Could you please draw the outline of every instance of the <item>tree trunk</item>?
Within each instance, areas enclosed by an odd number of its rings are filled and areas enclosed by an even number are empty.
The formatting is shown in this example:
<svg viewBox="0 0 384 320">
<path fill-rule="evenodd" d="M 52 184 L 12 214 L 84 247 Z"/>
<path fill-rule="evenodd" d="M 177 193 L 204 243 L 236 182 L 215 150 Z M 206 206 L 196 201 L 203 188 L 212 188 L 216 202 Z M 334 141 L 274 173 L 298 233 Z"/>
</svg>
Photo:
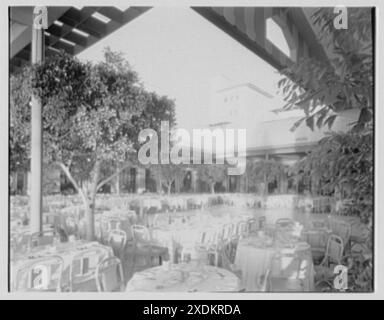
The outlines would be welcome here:
<svg viewBox="0 0 384 320">
<path fill-rule="evenodd" d="M 89 241 L 93 241 L 94 239 L 94 216 L 96 200 L 97 192 L 99 188 L 98 183 L 99 176 L 100 172 L 100 161 L 96 160 L 93 172 L 93 176 L 92 187 L 90 196 L 91 198 L 91 202 L 89 206 L 88 207 L 88 211 L 86 211 L 87 234 L 87 240 Z"/>
<path fill-rule="evenodd" d="M 170 195 L 171 193 L 172 183 L 171 183 L 167 185 L 167 194 Z"/>
<path fill-rule="evenodd" d="M 215 182 L 211 183 L 211 187 L 210 185 L 211 189 L 211 194 L 214 194 L 215 192 L 214 188 L 215 184 Z"/>
<path fill-rule="evenodd" d="M 70 172 L 69 168 L 62 163 L 59 163 L 60 168 L 61 168 L 72 184 L 82 199 L 85 211 L 85 215 L 87 223 L 87 235 L 92 233 L 93 232 L 89 233 L 88 228 L 89 228 L 88 223 L 88 218 L 90 214 L 90 207 L 88 197 L 86 192 L 80 188 L 76 181 Z M 92 230 L 93 228 L 93 224 L 92 226 Z"/>
</svg>

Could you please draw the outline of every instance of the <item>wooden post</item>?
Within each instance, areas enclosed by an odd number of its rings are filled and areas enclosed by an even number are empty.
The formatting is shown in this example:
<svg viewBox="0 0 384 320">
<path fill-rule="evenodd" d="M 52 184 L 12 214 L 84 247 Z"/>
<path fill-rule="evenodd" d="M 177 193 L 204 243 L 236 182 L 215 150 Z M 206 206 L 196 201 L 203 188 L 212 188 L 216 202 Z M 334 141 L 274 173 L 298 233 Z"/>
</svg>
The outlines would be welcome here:
<svg viewBox="0 0 384 320">
<path fill-rule="evenodd" d="M 31 232 L 38 232 L 42 231 L 42 150 L 43 146 L 42 131 L 42 104 L 39 97 L 32 95 L 31 102 L 31 191 L 30 195 L 31 211 L 31 218 L 30 222 Z M 40 63 L 44 61 L 44 29 L 32 26 L 31 60 L 32 64 Z M 35 19 L 35 15 L 34 13 L 33 22 Z"/>
</svg>

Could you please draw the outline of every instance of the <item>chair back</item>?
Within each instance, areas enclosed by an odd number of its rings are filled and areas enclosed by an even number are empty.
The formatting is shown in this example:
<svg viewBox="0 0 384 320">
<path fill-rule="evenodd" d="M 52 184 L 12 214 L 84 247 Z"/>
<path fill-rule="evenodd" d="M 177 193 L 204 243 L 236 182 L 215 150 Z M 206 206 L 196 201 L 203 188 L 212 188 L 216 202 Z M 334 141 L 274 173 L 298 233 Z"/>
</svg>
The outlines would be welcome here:
<svg viewBox="0 0 384 320">
<path fill-rule="evenodd" d="M 254 232 L 258 230 L 258 225 L 259 225 L 258 221 L 254 218 L 250 218 L 252 219 L 248 219 L 247 222 L 248 229 L 248 233 L 250 233 Z"/>
<path fill-rule="evenodd" d="M 326 220 L 312 220 L 310 223 L 311 230 L 312 229 L 326 229 L 328 225 Z"/>
<path fill-rule="evenodd" d="M 326 231 L 322 230 L 311 230 L 303 233 L 304 239 L 310 246 L 312 250 L 315 249 L 320 249 L 325 250 L 327 245 L 327 236 Z"/>
<path fill-rule="evenodd" d="M 231 239 L 231 238 L 233 234 L 234 229 L 234 225 L 232 224 L 226 224 L 223 226 L 222 233 L 222 240 L 226 241 Z"/>
<path fill-rule="evenodd" d="M 96 279 L 97 291 L 102 292 L 110 292 L 123 291 L 125 284 L 124 275 L 121 261 L 116 257 L 109 257 L 102 260 L 98 265 L 96 269 Z"/>
<path fill-rule="evenodd" d="M 74 215 L 70 215 L 64 218 L 66 219 L 64 221 L 65 225 L 65 230 L 68 235 L 75 234 L 73 235 L 78 236 L 78 220 Z"/>
<path fill-rule="evenodd" d="M 16 275 L 13 288 L 14 291 L 46 291 L 61 292 L 61 284 L 64 262 L 60 256 L 51 256 L 30 260 L 20 268 L 16 270 Z"/>
<path fill-rule="evenodd" d="M 120 229 L 122 229 L 121 226 L 122 223 L 121 220 L 116 217 L 109 217 L 107 221 L 107 231 L 109 232 L 113 230 Z"/>
<path fill-rule="evenodd" d="M 288 218 L 281 218 L 277 220 L 276 221 L 275 223 L 276 227 L 284 228 L 287 227 L 292 226 L 294 225 L 294 221 L 292 219 Z"/>
<path fill-rule="evenodd" d="M 351 226 L 348 222 L 342 221 L 338 221 L 333 227 L 335 228 L 331 230 L 333 231 L 333 233 L 337 235 L 343 239 L 343 243 L 346 244 L 347 244 L 350 238 L 351 230 Z"/>
<path fill-rule="evenodd" d="M 236 236 L 239 238 L 243 238 L 247 236 L 248 230 L 247 223 L 244 221 L 239 221 L 236 227 Z"/>
<path fill-rule="evenodd" d="M 262 216 L 258 218 L 259 228 L 259 229 L 263 229 L 266 225 L 266 216 Z"/>
<path fill-rule="evenodd" d="M 89 247 L 80 251 L 73 256 L 70 266 L 70 291 L 93 291 L 96 286 L 95 275 L 96 269 L 100 261 L 108 256 L 108 251 L 101 247 Z"/>
<path fill-rule="evenodd" d="M 55 226 L 59 226 L 61 221 L 60 220 L 60 215 L 57 213 L 45 213 L 43 216 L 43 223 L 45 224 L 49 224 Z"/>
<path fill-rule="evenodd" d="M 136 241 L 149 241 L 150 239 L 150 234 L 148 228 L 142 225 L 132 225 L 131 227 L 133 238 Z"/>
<path fill-rule="evenodd" d="M 108 242 L 109 246 L 111 246 L 116 256 L 120 257 L 126 245 L 127 239 L 127 235 L 125 231 L 117 229 L 109 231 Z"/>
<path fill-rule="evenodd" d="M 43 230 L 43 231 L 32 233 L 29 239 L 29 248 L 33 248 L 38 246 L 51 245 L 52 245 L 56 236 L 56 231 L 54 230 Z"/>
<path fill-rule="evenodd" d="M 326 260 L 330 263 L 342 264 L 341 263 L 341 262 L 343 255 L 344 248 L 343 239 L 340 237 L 336 235 L 333 234 L 329 236 L 324 260 Z"/>
</svg>

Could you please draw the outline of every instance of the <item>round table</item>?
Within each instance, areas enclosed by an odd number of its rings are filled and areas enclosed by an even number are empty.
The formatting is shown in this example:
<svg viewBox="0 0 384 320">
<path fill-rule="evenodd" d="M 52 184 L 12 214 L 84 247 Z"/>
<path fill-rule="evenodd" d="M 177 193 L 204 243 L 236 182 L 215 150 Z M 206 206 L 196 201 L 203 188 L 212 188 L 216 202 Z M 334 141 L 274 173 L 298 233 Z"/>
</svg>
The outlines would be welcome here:
<svg viewBox="0 0 384 320">
<path fill-rule="evenodd" d="M 170 292 L 234 292 L 239 291 L 240 279 L 234 274 L 224 269 L 212 266 L 204 265 L 200 265 L 196 263 L 182 263 L 178 264 L 167 264 L 135 273 L 133 277 L 128 283 L 126 289 L 127 292 L 138 291 L 161 292 L 165 291 Z"/>
<path fill-rule="evenodd" d="M 102 245 L 97 242 L 90 242 L 83 240 L 77 240 L 73 242 L 58 243 L 56 246 L 42 246 L 33 248 L 31 251 L 23 253 L 15 253 L 11 260 L 11 283 L 15 282 L 16 271 L 32 260 L 44 257 L 55 256 L 60 256 L 63 260 L 64 264 L 63 268 L 62 287 L 68 287 L 70 275 L 70 267 L 73 261 L 73 258 L 84 250 L 90 249 L 94 249 L 98 251 L 99 255 L 97 260 L 90 260 L 89 264 L 89 268 L 95 269 L 98 263 L 104 258 L 113 256 L 112 248 L 107 246 Z"/>
</svg>

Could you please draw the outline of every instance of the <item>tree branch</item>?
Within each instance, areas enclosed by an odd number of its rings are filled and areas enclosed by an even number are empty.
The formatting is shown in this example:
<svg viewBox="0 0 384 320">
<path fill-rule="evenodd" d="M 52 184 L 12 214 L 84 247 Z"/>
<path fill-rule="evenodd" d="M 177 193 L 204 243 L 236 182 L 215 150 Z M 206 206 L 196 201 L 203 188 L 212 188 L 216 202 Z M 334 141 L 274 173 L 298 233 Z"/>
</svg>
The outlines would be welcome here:
<svg viewBox="0 0 384 320">
<path fill-rule="evenodd" d="M 62 162 L 58 162 L 58 164 L 70 181 L 76 190 L 80 195 L 85 203 L 88 203 L 88 200 L 86 196 L 83 191 L 77 183 L 70 172 L 68 167 L 63 163 Z"/>
<path fill-rule="evenodd" d="M 124 170 L 133 165 L 132 164 L 131 161 L 120 168 L 113 174 L 100 182 L 97 185 L 96 191 L 100 189 L 102 186 L 116 177 Z"/>
</svg>

